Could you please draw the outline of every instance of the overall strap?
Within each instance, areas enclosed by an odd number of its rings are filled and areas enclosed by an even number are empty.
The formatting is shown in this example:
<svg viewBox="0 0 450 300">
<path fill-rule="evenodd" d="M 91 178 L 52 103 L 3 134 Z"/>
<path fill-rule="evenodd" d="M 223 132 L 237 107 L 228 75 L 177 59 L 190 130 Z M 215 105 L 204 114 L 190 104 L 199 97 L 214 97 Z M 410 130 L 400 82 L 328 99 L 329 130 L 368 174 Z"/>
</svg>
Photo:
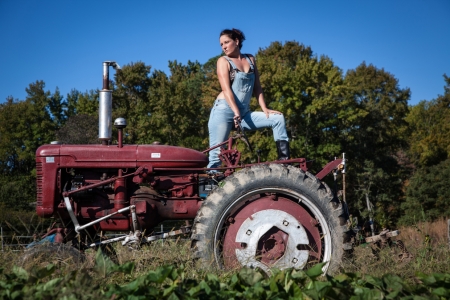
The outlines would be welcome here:
<svg viewBox="0 0 450 300">
<path fill-rule="evenodd" d="M 233 62 L 228 56 L 224 56 L 224 58 L 228 61 L 235 72 L 240 72 L 240 71 Z M 254 71 L 254 65 L 251 60 L 248 54 L 244 54 L 244 55 L 250 66 L 250 69 L 253 73 Z"/>
<path fill-rule="evenodd" d="M 233 62 L 228 56 L 224 56 L 224 58 L 228 61 L 235 72 L 238 72 L 239 70 Z"/>
<path fill-rule="evenodd" d="M 249 54 L 244 54 L 246 58 L 249 63 L 251 71 L 254 72 L 254 66 L 249 56 L 247 55 Z"/>
</svg>

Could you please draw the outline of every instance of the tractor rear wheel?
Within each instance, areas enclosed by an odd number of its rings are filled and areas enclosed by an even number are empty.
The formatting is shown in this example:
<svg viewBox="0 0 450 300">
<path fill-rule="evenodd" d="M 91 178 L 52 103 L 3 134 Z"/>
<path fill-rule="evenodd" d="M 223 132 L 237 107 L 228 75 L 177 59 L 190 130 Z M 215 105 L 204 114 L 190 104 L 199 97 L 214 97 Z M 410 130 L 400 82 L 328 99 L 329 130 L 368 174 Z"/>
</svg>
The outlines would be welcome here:
<svg viewBox="0 0 450 300">
<path fill-rule="evenodd" d="M 213 261 L 218 267 L 230 269 L 243 266 L 262 269 L 269 274 L 271 268 L 283 269 L 287 268 L 304 269 L 320 262 L 327 262 L 322 271 L 331 273 L 339 268 L 344 252 L 344 242 L 346 238 L 348 217 L 341 202 L 334 197 L 328 186 L 309 173 L 293 167 L 276 164 L 254 166 L 240 171 L 227 178 L 219 184 L 204 201 L 194 221 L 192 243 L 196 257 L 206 266 L 210 266 Z"/>
</svg>

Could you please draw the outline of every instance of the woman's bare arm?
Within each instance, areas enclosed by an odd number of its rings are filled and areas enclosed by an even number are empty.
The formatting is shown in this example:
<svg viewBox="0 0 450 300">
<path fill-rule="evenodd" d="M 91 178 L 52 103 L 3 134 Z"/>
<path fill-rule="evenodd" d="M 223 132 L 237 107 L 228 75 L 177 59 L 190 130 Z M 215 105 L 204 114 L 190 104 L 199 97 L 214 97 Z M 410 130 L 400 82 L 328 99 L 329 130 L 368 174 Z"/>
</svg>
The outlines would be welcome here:
<svg viewBox="0 0 450 300">
<path fill-rule="evenodd" d="M 230 71 L 229 67 L 229 63 L 224 57 L 220 57 L 217 62 L 217 73 L 220 85 L 225 99 L 236 117 L 241 117 L 238 107 L 235 101 L 233 92 L 231 88 L 230 77 L 229 73 Z"/>
</svg>

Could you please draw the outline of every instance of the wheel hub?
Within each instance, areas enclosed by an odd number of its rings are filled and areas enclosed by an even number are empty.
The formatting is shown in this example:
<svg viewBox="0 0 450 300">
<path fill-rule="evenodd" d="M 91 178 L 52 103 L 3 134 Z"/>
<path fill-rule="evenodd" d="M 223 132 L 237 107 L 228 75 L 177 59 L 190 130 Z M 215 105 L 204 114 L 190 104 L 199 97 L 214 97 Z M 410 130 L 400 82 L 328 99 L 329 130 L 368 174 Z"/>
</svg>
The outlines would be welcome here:
<svg viewBox="0 0 450 300">
<path fill-rule="evenodd" d="M 258 244 L 256 256 L 257 258 L 259 257 L 262 262 L 268 265 L 271 265 L 284 255 L 288 239 L 288 234 L 276 227 L 273 227 L 261 237 Z"/>
<path fill-rule="evenodd" d="M 281 210 L 268 209 L 257 212 L 245 220 L 237 233 L 235 242 L 245 245 L 245 249 L 236 249 L 236 256 L 238 261 L 243 265 L 260 268 L 266 271 L 271 267 L 276 267 L 281 269 L 293 267 L 294 268 L 300 268 L 306 264 L 309 256 L 309 250 L 300 250 L 302 248 L 297 245 L 307 245 L 309 241 L 304 228 L 293 216 Z M 274 234 L 269 233 L 271 230 Z"/>
<path fill-rule="evenodd" d="M 251 201 L 227 217 L 228 225 L 224 234 L 222 248 L 222 256 L 224 265 L 229 268 L 235 268 L 241 266 L 258 267 L 269 273 L 270 268 L 275 267 L 280 269 L 289 268 L 302 269 L 307 264 L 321 261 L 323 253 L 322 236 L 319 230 L 319 225 L 314 216 L 301 205 L 278 194 L 274 198 L 274 194 L 259 194 L 259 197 L 251 196 Z"/>
</svg>

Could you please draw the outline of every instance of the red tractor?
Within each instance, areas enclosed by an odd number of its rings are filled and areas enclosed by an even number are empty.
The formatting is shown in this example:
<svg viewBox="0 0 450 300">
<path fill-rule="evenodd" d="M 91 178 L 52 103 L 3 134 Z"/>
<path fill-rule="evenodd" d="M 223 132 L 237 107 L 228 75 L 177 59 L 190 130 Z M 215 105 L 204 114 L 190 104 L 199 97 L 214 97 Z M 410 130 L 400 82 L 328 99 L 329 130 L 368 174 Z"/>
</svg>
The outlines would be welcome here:
<svg viewBox="0 0 450 300">
<path fill-rule="evenodd" d="M 55 142 L 38 148 L 36 154 L 37 184 L 37 214 L 42 217 L 55 219 L 55 226 L 45 235 L 57 243 L 71 243 L 81 250 L 120 241 L 125 245 L 139 244 L 177 234 L 189 234 L 196 257 L 206 265 L 213 263 L 226 268 L 241 265 L 260 268 L 268 272 L 270 267 L 302 269 L 319 262 L 327 262 L 323 270 L 333 271 L 338 267 L 345 249 L 350 245 L 347 225 L 348 215 L 345 203 L 321 180 L 331 172 L 345 174 L 345 158 L 337 159 L 329 163 L 316 175 L 309 173 L 307 160 L 302 158 L 245 165 L 240 163 L 240 154 L 234 143 L 237 138 L 247 141 L 243 132 L 236 134 L 220 145 L 223 165 L 219 173 L 210 173 L 206 168 L 208 161 L 207 153 L 211 148 L 202 152 L 185 148 L 154 143 L 150 145 L 123 145 L 122 137 L 126 122 L 121 118 L 115 120 L 114 124 L 118 130 L 118 144 L 111 144 L 111 128 L 112 92 L 109 88 L 109 67 L 119 68 L 115 62 L 103 62 L 103 88 L 100 92 L 99 125 L 99 138 L 102 142 L 97 145 L 66 145 Z M 166 220 L 192 220 L 178 230 L 158 235 L 152 234 L 156 226 Z M 119 237 L 103 240 L 95 240 L 96 232 L 126 232 Z"/>
</svg>

